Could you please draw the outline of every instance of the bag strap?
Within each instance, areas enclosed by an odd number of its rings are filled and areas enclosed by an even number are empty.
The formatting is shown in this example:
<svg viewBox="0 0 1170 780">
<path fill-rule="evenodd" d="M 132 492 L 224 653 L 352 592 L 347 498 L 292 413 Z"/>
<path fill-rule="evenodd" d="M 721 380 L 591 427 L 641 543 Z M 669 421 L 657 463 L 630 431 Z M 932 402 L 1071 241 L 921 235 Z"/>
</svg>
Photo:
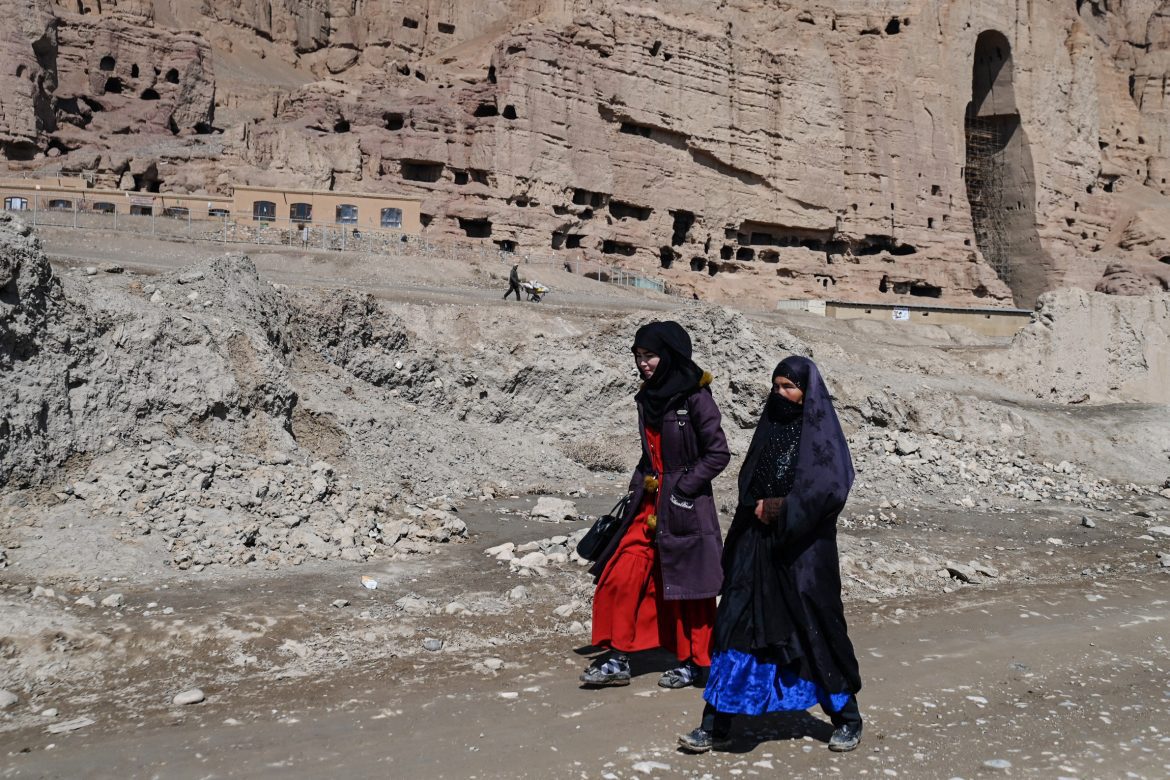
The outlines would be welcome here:
<svg viewBox="0 0 1170 780">
<path fill-rule="evenodd" d="M 632 496 L 632 493 L 628 493 L 620 499 L 617 502 L 608 514 L 612 516 L 619 517 L 624 514 L 625 508 Z"/>
</svg>

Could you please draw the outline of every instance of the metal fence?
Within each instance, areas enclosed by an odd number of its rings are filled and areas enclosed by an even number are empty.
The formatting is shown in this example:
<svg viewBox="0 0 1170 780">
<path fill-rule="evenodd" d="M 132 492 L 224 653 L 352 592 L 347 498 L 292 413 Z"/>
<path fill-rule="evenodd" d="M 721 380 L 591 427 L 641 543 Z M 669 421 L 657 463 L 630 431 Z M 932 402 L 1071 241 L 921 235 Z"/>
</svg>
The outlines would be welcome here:
<svg viewBox="0 0 1170 780">
<path fill-rule="evenodd" d="M 392 229 L 373 229 L 343 224 L 317 224 L 285 219 L 254 219 L 253 215 L 214 211 L 212 216 L 196 217 L 187 208 L 169 208 L 160 213 L 149 207 L 131 207 L 139 213 L 120 213 L 116 210 L 102 210 L 103 203 L 86 203 L 79 207 L 77 199 L 68 200 L 61 196 L 50 198 L 34 195 L 28 198 L 5 198 L 4 210 L 30 221 L 33 226 L 123 232 L 165 240 L 196 241 L 263 246 L 282 246 L 331 251 L 342 251 L 414 256 L 441 256 L 459 260 L 557 268 L 603 282 L 667 293 L 671 292 L 663 281 L 642 276 L 605 262 L 554 254 L 526 253 L 499 249 L 487 240 L 437 240 Z"/>
</svg>

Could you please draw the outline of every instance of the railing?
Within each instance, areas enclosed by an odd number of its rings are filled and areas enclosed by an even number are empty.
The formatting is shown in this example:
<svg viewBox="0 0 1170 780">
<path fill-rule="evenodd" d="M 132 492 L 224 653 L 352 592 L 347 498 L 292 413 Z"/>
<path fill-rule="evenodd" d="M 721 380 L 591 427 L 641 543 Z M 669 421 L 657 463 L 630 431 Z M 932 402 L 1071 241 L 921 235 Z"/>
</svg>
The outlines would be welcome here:
<svg viewBox="0 0 1170 780">
<path fill-rule="evenodd" d="M 389 228 L 368 228 L 351 224 L 322 224 L 225 212 L 206 217 L 196 216 L 188 209 L 176 208 L 157 213 L 158 206 L 137 208 L 150 213 L 129 214 L 95 209 L 90 197 L 79 205 L 75 197 L 68 208 L 51 208 L 50 201 L 69 201 L 63 193 L 48 197 L 29 193 L 29 197 L 5 198 L 4 210 L 30 221 L 33 226 L 125 232 L 167 240 L 296 247 L 330 251 L 348 251 L 390 255 L 429 256 L 438 255 L 464 261 L 496 261 L 506 265 L 520 264 L 526 267 L 546 265 L 603 282 L 666 293 L 671 293 L 663 281 L 642 276 L 601 261 L 561 255 L 518 252 L 496 248 L 487 239 L 462 241 L 451 239 L 437 240 Z"/>
</svg>

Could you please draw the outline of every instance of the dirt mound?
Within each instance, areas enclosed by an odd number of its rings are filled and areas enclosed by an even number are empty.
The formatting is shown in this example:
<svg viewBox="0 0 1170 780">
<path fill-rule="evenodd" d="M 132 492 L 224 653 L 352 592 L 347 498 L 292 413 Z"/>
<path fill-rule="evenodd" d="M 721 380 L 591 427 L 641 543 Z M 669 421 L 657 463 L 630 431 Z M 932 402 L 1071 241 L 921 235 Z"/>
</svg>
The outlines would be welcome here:
<svg viewBox="0 0 1170 780">
<path fill-rule="evenodd" d="M 1170 295 L 1114 296 L 1074 289 L 1064 289 L 1041 296 L 1033 321 L 1016 336 L 1009 351 L 988 360 L 989 367 L 999 372 L 1006 383 L 1045 400 L 1069 403 L 1104 403 L 1127 402 L 1170 404 Z"/>
<path fill-rule="evenodd" d="M 91 457 L 138 438 L 142 430 L 156 427 L 169 432 L 196 427 L 215 428 L 216 443 L 238 444 L 246 431 L 279 440 L 286 438 L 297 396 L 289 383 L 286 359 L 291 348 L 279 295 L 259 279 L 250 261 L 240 256 L 218 258 L 160 280 L 157 285 L 134 284 L 122 291 L 110 279 L 89 275 L 60 282 L 53 277 L 35 239 L 28 237 L 19 222 L 6 220 L 0 224 L 0 253 L 16 299 L 3 323 L 4 362 L 11 366 L 12 382 L 0 383 L 9 435 L 0 447 L 0 479 L 27 486 L 49 479 L 55 469 L 80 456 Z"/>
</svg>

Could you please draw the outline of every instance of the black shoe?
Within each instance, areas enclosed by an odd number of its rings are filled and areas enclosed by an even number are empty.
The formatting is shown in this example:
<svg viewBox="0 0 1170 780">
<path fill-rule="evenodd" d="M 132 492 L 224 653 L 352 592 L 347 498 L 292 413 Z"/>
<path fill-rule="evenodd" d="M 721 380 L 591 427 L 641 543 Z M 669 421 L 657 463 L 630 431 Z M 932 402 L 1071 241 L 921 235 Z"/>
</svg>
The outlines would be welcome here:
<svg viewBox="0 0 1170 780">
<path fill-rule="evenodd" d="M 610 656 L 603 661 L 591 664 L 579 677 L 580 681 L 587 685 L 596 687 L 613 686 L 624 686 L 630 684 L 631 676 L 628 657 L 620 654 Z"/>
<path fill-rule="evenodd" d="M 843 724 L 835 729 L 829 742 L 829 750 L 836 752 L 848 752 L 857 748 L 860 743 L 862 735 L 862 722 L 857 722 Z"/>
<path fill-rule="evenodd" d="M 670 689 L 678 689 L 690 687 L 704 687 L 709 673 L 709 668 L 700 667 L 692 662 L 688 661 L 680 666 L 663 673 L 658 681 L 658 686 Z"/>
<path fill-rule="evenodd" d="M 712 750 L 722 750 L 730 745 L 730 739 L 725 736 L 717 736 L 712 732 L 699 727 L 688 733 L 677 737 L 680 748 L 686 752 L 697 754 L 705 753 Z"/>
</svg>

